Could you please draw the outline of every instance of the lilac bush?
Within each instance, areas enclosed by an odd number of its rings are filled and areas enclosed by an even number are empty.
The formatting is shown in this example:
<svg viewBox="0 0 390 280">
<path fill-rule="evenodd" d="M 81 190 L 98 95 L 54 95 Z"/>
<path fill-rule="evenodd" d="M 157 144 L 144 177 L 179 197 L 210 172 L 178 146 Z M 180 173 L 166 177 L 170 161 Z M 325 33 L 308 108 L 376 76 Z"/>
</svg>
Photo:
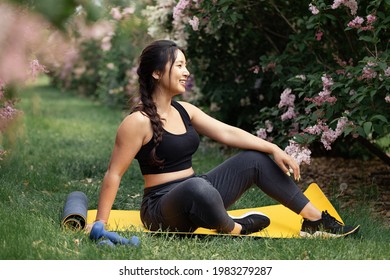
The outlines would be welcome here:
<svg viewBox="0 0 390 280">
<path fill-rule="evenodd" d="M 155 5 L 147 7 L 146 14 L 150 20 L 148 33 L 155 38 L 172 38 L 185 47 L 190 59 L 191 71 L 201 92 L 197 101 L 201 105 L 211 104 L 209 111 L 224 120 L 251 130 L 260 137 L 271 140 L 282 146 L 300 162 L 309 163 L 313 151 L 317 154 L 327 154 L 339 146 L 341 150 L 357 148 L 349 143 L 360 142 L 378 153 L 388 163 L 390 158 L 384 152 L 390 148 L 382 145 L 380 150 L 375 146 L 379 139 L 389 137 L 390 41 L 390 2 L 386 0 L 367 1 L 343 0 L 284 1 L 182 0 L 158 0 Z M 342 139 L 349 141 L 344 147 Z"/>
<path fill-rule="evenodd" d="M 308 25 L 327 34 L 319 40 L 325 45 L 334 45 L 334 49 L 324 49 L 322 55 L 328 50 L 335 62 L 332 66 L 331 61 L 322 60 L 318 61 L 325 66 L 320 72 L 315 73 L 301 72 L 299 77 L 291 75 L 290 79 L 285 80 L 290 94 L 294 94 L 298 100 L 295 104 L 290 105 L 289 109 L 295 106 L 296 110 L 289 112 L 278 109 L 263 109 L 262 117 L 266 117 L 272 110 L 274 115 L 281 115 L 280 120 L 275 121 L 285 128 L 286 135 L 291 138 L 286 149 L 288 151 L 299 145 L 306 148 L 315 141 L 319 141 L 326 150 L 330 150 L 337 139 L 351 136 L 372 147 L 377 140 L 389 134 L 389 104 L 388 100 L 390 86 L 389 65 L 389 36 L 384 33 L 389 27 L 390 17 L 384 12 L 389 10 L 388 4 L 383 1 L 372 1 L 362 12 L 368 14 L 363 17 L 357 16 L 359 8 L 357 1 L 350 0 L 346 1 L 334 1 L 331 6 L 327 5 L 322 1 L 313 1 L 309 7 L 312 14 L 308 21 Z M 362 47 L 351 54 L 343 53 L 344 60 L 340 57 L 344 46 L 335 44 L 332 34 L 326 33 L 326 27 L 320 18 L 329 16 L 331 12 L 341 8 L 348 8 L 339 12 L 345 13 L 344 28 L 349 40 L 356 39 L 351 43 Z M 383 153 L 379 153 L 382 159 L 389 163 L 388 157 Z M 282 102 L 286 98 L 282 93 L 279 101 Z M 333 21 L 340 20 L 334 17 L 329 17 Z M 285 117 L 286 113 L 289 117 Z"/>
<path fill-rule="evenodd" d="M 19 90 L 35 81 L 40 74 L 46 74 L 52 71 L 45 65 L 64 65 L 65 55 L 71 47 L 69 39 L 63 31 L 64 24 L 70 17 L 79 12 L 84 12 L 91 19 L 96 18 L 96 7 L 89 2 L 81 3 L 76 3 L 77 1 L 58 0 L 54 6 L 45 1 L 13 0 L 8 0 L 0 3 L 0 82 L 0 159 L 1 161 L 6 153 L 3 146 L 3 138 L 7 129 L 16 117 L 23 113 L 15 107 L 19 99 L 18 94 Z"/>
<path fill-rule="evenodd" d="M 43 43 L 46 37 L 43 33 L 44 27 L 47 23 L 39 16 L 29 13 L 27 10 L 19 8 L 9 4 L 0 3 L 0 13 L 2 16 L 0 19 L 0 26 L 2 26 L 0 33 L 0 160 L 3 159 L 6 153 L 2 144 L 2 139 L 5 132 L 14 119 L 22 113 L 14 107 L 17 102 L 15 91 L 26 83 L 30 82 L 35 80 L 38 74 L 47 71 L 37 58 L 33 50 L 39 50 L 47 55 L 52 51 L 48 50 L 43 51 Z"/>
<path fill-rule="evenodd" d="M 136 60 L 142 48 L 150 38 L 146 33 L 146 25 L 140 14 L 143 6 L 139 1 L 118 1 L 113 4 L 107 3 L 101 6 L 102 16 L 93 26 L 85 24 L 84 14 L 80 14 L 73 17 L 66 26 L 67 31 L 73 39 L 73 46 L 66 64 L 53 66 L 52 81 L 58 86 L 98 100 L 109 106 L 125 106 L 129 99 L 133 100 L 136 92 L 136 75 L 133 68 L 136 64 Z"/>
</svg>

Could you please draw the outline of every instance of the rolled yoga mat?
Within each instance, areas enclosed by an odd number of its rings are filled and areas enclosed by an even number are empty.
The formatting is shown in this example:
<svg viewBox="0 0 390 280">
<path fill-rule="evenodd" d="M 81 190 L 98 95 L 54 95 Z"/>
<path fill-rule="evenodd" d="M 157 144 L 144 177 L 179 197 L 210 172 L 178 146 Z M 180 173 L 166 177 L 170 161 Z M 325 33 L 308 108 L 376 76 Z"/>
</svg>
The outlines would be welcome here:
<svg viewBox="0 0 390 280">
<path fill-rule="evenodd" d="M 74 191 L 68 195 L 65 203 L 61 220 L 62 225 L 68 228 L 78 230 L 82 229 L 86 226 L 88 207 L 88 198 L 83 192 L 79 191 Z"/>
</svg>

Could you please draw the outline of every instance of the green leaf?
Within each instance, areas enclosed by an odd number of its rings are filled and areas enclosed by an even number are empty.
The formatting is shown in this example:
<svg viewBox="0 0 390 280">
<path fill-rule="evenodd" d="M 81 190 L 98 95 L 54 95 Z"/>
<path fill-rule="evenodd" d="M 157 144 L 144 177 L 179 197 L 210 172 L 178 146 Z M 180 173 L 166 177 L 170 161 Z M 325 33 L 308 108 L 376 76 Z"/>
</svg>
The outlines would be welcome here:
<svg viewBox="0 0 390 280">
<path fill-rule="evenodd" d="M 372 127 L 372 122 L 366 122 L 363 124 L 363 128 L 366 135 L 369 135 L 371 133 Z"/>
<path fill-rule="evenodd" d="M 373 38 L 370 36 L 364 35 L 366 36 L 359 36 L 359 40 L 360 40 L 372 43 L 375 41 L 374 38 Z"/>
<path fill-rule="evenodd" d="M 304 144 L 306 142 L 306 138 L 302 135 L 299 134 L 295 135 L 293 139 L 294 139 L 294 141 L 300 144 Z"/>
<path fill-rule="evenodd" d="M 354 128 L 352 127 L 349 127 L 345 128 L 343 132 L 344 136 L 345 136 L 349 135 L 353 130 L 354 132 Z"/>
<path fill-rule="evenodd" d="M 387 123 L 388 121 L 386 117 L 382 115 L 378 114 L 376 115 L 375 115 L 372 117 L 371 118 L 372 121 L 377 120 L 377 119 L 383 122 Z"/>
</svg>

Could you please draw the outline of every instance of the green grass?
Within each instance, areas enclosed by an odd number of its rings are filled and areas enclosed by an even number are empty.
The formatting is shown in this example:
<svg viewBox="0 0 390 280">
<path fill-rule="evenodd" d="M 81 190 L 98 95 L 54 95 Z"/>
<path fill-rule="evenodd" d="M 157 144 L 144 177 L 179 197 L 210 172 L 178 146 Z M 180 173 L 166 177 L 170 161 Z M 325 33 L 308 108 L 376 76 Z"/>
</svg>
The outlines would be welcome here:
<svg viewBox="0 0 390 280">
<path fill-rule="evenodd" d="M 390 233 L 382 221 L 370 215 L 365 203 L 361 203 L 360 207 L 339 213 L 347 223 L 361 223 L 362 228 L 359 237 L 333 240 L 235 238 L 231 237 L 181 237 L 162 234 L 158 235 L 129 232 L 122 233 L 127 237 L 137 234 L 143 245 L 139 248 L 117 247 L 115 249 L 99 248 L 82 232 L 74 232 L 60 227 L 60 218 L 66 197 L 71 192 L 77 190 L 85 192 L 89 199 L 89 209 L 96 208 L 99 188 L 110 157 L 117 128 L 124 115 L 122 112 L 106 108 L 92 101 L 61 92 L 43 83 L 23 91 L 20 107 L 24 112 L 24 116 L 18 120 L 3 139 L 3 146 L 12 149 L 6 159 L 0 162 L 0 260 L 17 259 L 21 260 L 34 259 L 44 260 L 89 259 L 130 259 L 151 260 L 174 259 L 194 260 L 257 259 L 287 260 L 292 259 L 335 260 L 390 259 Z M 142 177 L 135 161 L 124 177 L 113 209 L 138 209 L 142 198 Z M 203 145 L 194 158 L 194 165 L 199 173 L 205 172 L 223 160 L 224 156 L 217 147 Z M 275 203 L 256 189 L 252 189 L 235 205 L 235 209 Z"/>
</svg>

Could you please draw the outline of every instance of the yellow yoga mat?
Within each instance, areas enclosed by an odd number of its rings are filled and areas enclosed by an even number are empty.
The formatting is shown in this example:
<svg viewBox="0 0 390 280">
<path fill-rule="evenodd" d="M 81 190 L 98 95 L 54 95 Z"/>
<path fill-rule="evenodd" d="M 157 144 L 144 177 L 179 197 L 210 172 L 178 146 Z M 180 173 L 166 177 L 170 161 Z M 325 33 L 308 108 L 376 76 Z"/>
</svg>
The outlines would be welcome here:
<svg viewBox="0 0 390 280">
<path fill-rule="evenodd" d="M 259 232 L 253 233 L 247 236 L 265 237 L 268 238 L 295 238 L 299 237 L 299 232 L 301 227 L 302 217 L 280 204 L 254 208 L 250 208 L 228 211 L 229 215 L 236 216 L 241 216 L 241 215 L 251 211 L 259 211 L 267 215 L 271 221 L 270 225 L 265 229 Z M 127 230 L 136 231 L 150 232 L 149 230 L 145 229 L 140 219 L 140 214 L 138 210 L 112 210 L 107 225 L 106 229 L 112 231 L 123 231 Z M 335 209 L 316 183 L 312 183 L 304 193 L 317 208 L 322 211 L 326 210 L 335 218 L 342 222 L 341 218 Z M 222 235 L 214 230 L 202 228 L 198 228 L 194 233 L 186 233 L 180 232 L 180 234 Z M 92 223 L 95 219 L 97 210 L 89 210 L 87 216 L 87 222 Z"/>
</svg>

